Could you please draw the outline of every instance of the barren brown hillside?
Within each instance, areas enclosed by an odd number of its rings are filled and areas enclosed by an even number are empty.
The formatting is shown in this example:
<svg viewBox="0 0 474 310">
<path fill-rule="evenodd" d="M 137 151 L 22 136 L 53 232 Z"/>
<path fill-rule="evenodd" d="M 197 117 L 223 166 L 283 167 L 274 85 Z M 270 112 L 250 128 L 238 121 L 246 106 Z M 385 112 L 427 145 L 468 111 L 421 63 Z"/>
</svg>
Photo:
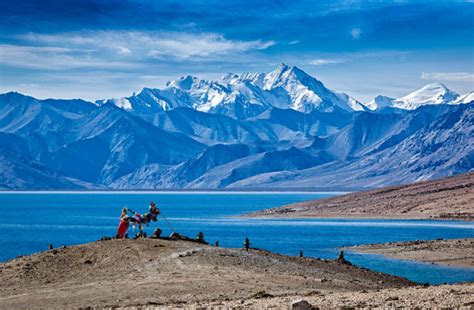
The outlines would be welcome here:
<svg viewBox="0 0 474 310">
<path fill-rule="evenodd" d="M 469 173 L 437 180 L 420 182 L 408 185 L 390 187 L 374 190 L 353 193 L 325 199 L 303 202 L 276 208 L 259 211 L 248 215 L 252 217 L 300 217 L 329 218 L 390 218 L 413 219 L 427 219 L 474 220 L 474 173 Z"/>
</svg>

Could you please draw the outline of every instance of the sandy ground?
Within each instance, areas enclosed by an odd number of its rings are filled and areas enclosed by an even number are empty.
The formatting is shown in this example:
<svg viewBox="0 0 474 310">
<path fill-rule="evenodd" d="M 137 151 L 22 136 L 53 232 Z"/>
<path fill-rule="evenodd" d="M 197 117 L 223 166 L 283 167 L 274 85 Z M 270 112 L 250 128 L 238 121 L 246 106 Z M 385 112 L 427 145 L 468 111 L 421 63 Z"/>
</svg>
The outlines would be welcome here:
<svg viewBox="0 0 474 310">
<path fill-rule="evenodd" d="M 264 210 L 245 215 L 251 217 L 269 217 L 292 218 L 304 217 L 309 218 L 353 218 L 408 219 L 437 219 L 474 221 L 474 172 L 453 177 L 432 181 L 421 182 L 403 186 L 389 187 L 375 190 L 353 193 L 330 198 L 298 203 L 276 208 Z"/>
<path fill-rule="evenodd" d="M 469 284 L 447 285 L 440 286 L 424 287 L 420 286 L 409 288 L 391 289 L 351 292 L 339 292 L 317 291 L 304 295 L 303 294 L 265 298 L 255 298 L 237 301 L 218 301 L 210 303 L 199 303 L 187 305 L 188 308 L 195 309 L 205 308 L 226 309 L 291 309 L 293 304 L 303 300 L 307 302 L 315 309 L 393 309 L 397 308 L 410 309 L 454 309 L 472 309 L 474 306 L 474 284 Z"/>
<path fill-rule="evenodd" d="M 410 287 L 414 284 L 401 278 L 351 266 L 334 261 L 284 256 L 270 253 L 265 251 L 217 248 L 190 242 L 143 239 L 133 240 L 116 240 L 104 241 L 49 251 L 22 257 L 0 264 L 0 309 L 46 308 L 127 307 L 146 306 L 153 307 L 170 306 L 191 306 L 200 304 L 227 303 L 240 304 L 241 300 L 259 300 L 274 296 L 282 299 L 286 307 L 286 298 L 297 296 L 314 296 L 335 294 L 378 290 Z"/>
<path fill-rule="evenodd" d="M 372 244 L 356 246 L 345 248 L 363 253 L 382 254 L 392 258 L 413 260 L 451 266 L 466 267 L 474 268 L 474 238 L 466 239 L 435 240 L 427 241 L 394 242 L 379 244 Z"/>
</svg>

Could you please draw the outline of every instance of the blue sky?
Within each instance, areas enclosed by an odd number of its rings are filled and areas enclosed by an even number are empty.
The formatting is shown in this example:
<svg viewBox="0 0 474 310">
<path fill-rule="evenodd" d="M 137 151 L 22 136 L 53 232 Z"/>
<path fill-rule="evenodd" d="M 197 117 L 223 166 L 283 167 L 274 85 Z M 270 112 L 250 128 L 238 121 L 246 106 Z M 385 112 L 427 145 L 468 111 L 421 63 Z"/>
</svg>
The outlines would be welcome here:
<svg viewBox="0 0 474 310">
<path fill-rule="evenodd" d="M 269 72 L 281 62 L 298 66 L 319 79 L 330 88 L 346 92 L 360 100 L 367 101 L 379 94 L 398 97 L 433 81 L 442 82 L 452 89 L 461 93 L 474 90 L 474 1 L 311 1 L 281 0 L 265 1 L 193 0 L 187 1 L 99 0 L 65 1 L 52 0 L 36 1 L 10 1 L 0 0 L 0 93 L 13 90 L 39 97 L 98 99 L 125 96 L 144 87 L 162 87 L 167 81 L 185 74 L 192 74 L 204 78 L 218 78 L 228 72 Z"/>
</svg>

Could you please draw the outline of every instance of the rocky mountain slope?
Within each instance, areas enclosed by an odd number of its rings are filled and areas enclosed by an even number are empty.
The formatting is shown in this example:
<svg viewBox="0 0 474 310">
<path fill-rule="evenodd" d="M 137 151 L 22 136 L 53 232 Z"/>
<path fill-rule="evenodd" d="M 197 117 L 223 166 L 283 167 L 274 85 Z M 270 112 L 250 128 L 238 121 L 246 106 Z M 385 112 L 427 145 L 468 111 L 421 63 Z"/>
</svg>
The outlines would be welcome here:
<svg viewBox="0 0 474 310">
<path fill-rule="evenodd" d="M 78 100 L 40 100 L 17 93 L 0 94 L 0 150 L 0 189 L 101 188 L 310 188 L 331 189 L 379 187 L 447 176 L 470 171 L 474 168 L 474 121 L 472 93 L 461 96 L 439 84 L 432 84 L 399 99 L 380 96 L 366 105 L 343 93 L 332 91 L 321 82 L 298 68 L 282 64 L 270 73 L 227 74 L 218 81 L 209 81 L 188 75 L 170 82 L 162 89 L 145 89 L 127 98 L 101 100 L 94 103 Z"/>
</svg>

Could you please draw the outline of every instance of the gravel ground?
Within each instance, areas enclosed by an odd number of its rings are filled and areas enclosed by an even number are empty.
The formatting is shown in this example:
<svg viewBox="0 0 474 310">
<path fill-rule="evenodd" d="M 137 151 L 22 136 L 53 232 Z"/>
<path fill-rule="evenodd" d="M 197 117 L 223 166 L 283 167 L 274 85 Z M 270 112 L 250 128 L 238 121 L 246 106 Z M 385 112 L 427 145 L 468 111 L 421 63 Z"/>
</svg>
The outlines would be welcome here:
<svg viewBox="0 0 474 310">
<path fill-rule="evenodd" d="M 210 308 L 217 309 L 291 309 L 293 304 L 299 301 L 306 301 L 315 309 L 393 309 L 397 308 L 410 309 L 474 309 L 474 284 L 468 284 L 446 285 L 440 286 L 424 287 L 420 286 L 407 288 L 374 290 L 353 292 L 329 292 L 325 291 L 317 292 L 305 295 L 301 294 L 292 296 L 282 296 L 270 298 L 263 298 L 243 299 L 239 301 L 218 301 L 210 303 L 205 303 L 189 304 L 184 307 L 188 309 Z M 179 304 L 174 306 L 179 308 Z"/>
</svg>

